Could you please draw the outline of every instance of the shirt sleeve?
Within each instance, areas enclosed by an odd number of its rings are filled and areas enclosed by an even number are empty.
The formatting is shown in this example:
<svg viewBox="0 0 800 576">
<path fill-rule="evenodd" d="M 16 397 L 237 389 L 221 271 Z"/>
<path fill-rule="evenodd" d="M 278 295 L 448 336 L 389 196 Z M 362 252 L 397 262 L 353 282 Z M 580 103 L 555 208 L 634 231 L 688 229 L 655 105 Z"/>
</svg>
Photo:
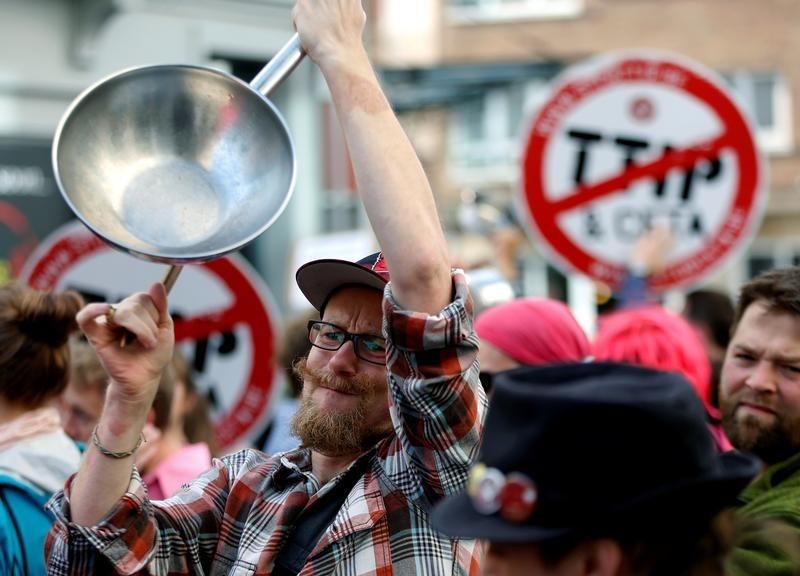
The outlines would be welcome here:
<svg viewBox="0 0 800 576">
<path fill-rule="evenodd" d="M 91 527 L 80 526 L 70 520 L 70 489 L 75 476 L 69 479 L 64 490 L 56 493 L 47 505 L 56 518 L 45 545 L 45 554 L 48 564 L 48 573 L 52 575 L 85 575 L 107 573 L 109 564 L 118 572 L 124 574 L 168 574 L 172 575 L 206 573 L 216 548 L 230 485 L 236 469 L 245 463 L 252 450 L 213 460 L 213 467 L 184 488 L 171 499 L 163 501 L 150 501 L 139 473 L 134 469 L 127 492 L 102 521 Z"/>
<path fill-rule="evenodd" d="M 737 543 L 726 560 L 726 574 L 733 576 L 787 576 L 797 574 L 800 567 L 798 563 L 797 544 L 799 532 L 796 520 L 792 523 L 782 519 L 774 519 L 767 522 L 739 522 L 737 533 Z"/>
<path fill-rule="evenodd" d="M 428 507 L 444 496 L 460 492 L 467 480 L 469 468 L 477 456 L 487 405 L 485 393 L 479 381 L 479 368 L 477 360 L 478 339 L 473 327 L 472 301 L 464 272 L 456 270 L 453 274 L 453 301 L 435 316 L 401 309 L 391 294 L 391 284 L 387 285 L 384 301 L 384 333 L 387 338 L 387 366 L 390 396 L 390 410 L 396 433 L 396 440 L 385 444 L 379 453 L 390 478 L 414 500 Z"/>
<path fill-rule="evenodd" d="M 800 573 L 800 562 L 797 544 L 800 539 L 800 457 L 796 455 L 783 462 L 768 467 L 750 484 L 739 495 L 740 506 L 735 509 L 737 534 L 736 543 L 728 559 L 726 575 L 738 576 L 758 575 L 769 576 L 786 576 Z"/>
</svg>

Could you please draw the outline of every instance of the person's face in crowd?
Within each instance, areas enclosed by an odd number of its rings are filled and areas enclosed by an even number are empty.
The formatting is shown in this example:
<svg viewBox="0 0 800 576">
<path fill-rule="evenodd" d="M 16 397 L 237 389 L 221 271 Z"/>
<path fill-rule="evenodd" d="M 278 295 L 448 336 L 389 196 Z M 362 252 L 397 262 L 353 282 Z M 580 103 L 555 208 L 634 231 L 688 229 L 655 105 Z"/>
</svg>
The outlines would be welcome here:
<svg viewBox="0 0 800 576">
<path fill-rule="evenodd" d="M 544 576 L 608 576 L 618 574 L 621 562 L 621 552 L 619 546 L 611 540 L 601 539 L 581 543 L 557 560 L 547 562 L 535 544 L 511 544 L 486 542 L 486 551 L 481 576 L 529 576 L 534 574 Z"/>
<path fill-rule="evenodd" d="M 509 356 L 486 340 L 481 340 L 480 346 L 478 352 L 478 357 L 481 372 L 492 374 L 515 368 L 520 366 L 519 362 L 509 357 Z"/>
<path fill-rule="evenodd" d="M 385 366 L 368 362 L 356 356 L 353 341 L 347 341 L 337 350 L 333 351 L 312 347 L 306 360 L 296 367 L 303 380 L 303 390 L 299 409 L 292 422 L 292 428 L 304 445 L 330 456 L 346 455 L 361 452 L 392 431 L 392 425 L 389 413 Z M 322 320 L 353 334 L 380 336 L 382 323 L 382 294 L 376 290 L 359 287 L 349 287 L 334 294 L 326 305 Z"/>
<path fill-rule="evenodd" d="M 478 357 L 480 368 L 480 381 L 489 397 L 492 392 L 494 375 L 500 372 L 512 369 L 520 366 L 520 363 L 510 357 L 504 352 L 486 340 L 481 340 L 480 346 L 478 352 Z"/>
<path fill-rule="evenodd" d="M 104 404 L 105 396 L 104 392 L 93 388 L 79 389 L 74 383 L 70 382 L 65 389 L 57 405 L 60 415 L 64 432 L 73 439 L 80 442 L 88 442 L 94 427 L 98 421 Z"/>
<path fill-rule="evenodd" d="M 720 394 L 724 430 L 734 446 L 741 450 L 753 453 L 769 464 L 780 462 L 800 450 L 800 317 L 783 311 L 770 311 L 763 302 L 756 301 L 746 309 L 731 340 L 722 370 Z"/>
</svg>

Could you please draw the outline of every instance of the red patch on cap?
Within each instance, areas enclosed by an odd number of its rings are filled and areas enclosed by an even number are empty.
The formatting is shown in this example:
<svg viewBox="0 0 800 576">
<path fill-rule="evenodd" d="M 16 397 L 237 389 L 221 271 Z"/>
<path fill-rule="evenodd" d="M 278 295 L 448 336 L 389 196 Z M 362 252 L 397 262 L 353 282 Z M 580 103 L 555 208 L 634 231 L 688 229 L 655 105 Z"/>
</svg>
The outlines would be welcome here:
<svg viewBox="0 0 800 576">
<path fill-rule="evenodd" d="M 367 266 L 370 270 L 378 274 L 388 281 L 389 279 L 389 272 L 386 261 L 384 257 L 382 252 L 378 252 L 376 260 L 372 264 Z"/>
</svg>

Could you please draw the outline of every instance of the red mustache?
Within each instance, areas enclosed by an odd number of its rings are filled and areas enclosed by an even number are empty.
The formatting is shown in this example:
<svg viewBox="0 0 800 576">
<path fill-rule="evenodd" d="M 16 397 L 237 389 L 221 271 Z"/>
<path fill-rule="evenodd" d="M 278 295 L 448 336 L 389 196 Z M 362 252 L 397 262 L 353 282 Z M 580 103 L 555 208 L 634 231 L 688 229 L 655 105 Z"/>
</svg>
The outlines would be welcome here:
<svg viewBox="0 0 800 576">
<path fill-rule="evenodd" d="M 296 363 L 293 369 L 296 374 L 302 379 L 304 387 L 308 385 L 315 387 L 323 387 L 341 393 L 355 395 L 363 395 L 369 392 L 372 388 L 367 375 L 358 375 L 351 378 L 345 378 L 326 372 L 308 367 L 304 358 Z"/>
<path fill-rule="evenodd" d="M 764 395 L 744 392 L 735 399 L 735 403 L 736 407 L 746 404 L 754 406 L 772 412 L 777 412 L 777 408 L 774 404 L 774 402 Z"/>
</svg>

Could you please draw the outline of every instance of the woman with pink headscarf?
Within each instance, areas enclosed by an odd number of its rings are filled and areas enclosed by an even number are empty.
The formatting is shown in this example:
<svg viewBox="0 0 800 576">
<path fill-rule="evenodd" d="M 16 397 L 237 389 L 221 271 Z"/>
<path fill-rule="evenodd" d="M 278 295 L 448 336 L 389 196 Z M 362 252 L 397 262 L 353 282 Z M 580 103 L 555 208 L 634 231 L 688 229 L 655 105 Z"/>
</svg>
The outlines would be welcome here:
<svg viewBox="0 0 800 576">
<path fill-rule="evenodd" d="M 703 403 L 709 420 L 709 428 L 719 449 L 730 450 L 731 446 L 719 424 L 720 412 L 711 402 L 711 367 L 702 342 L 694 328 L 683 317 L 672 313 L 660 306 L 654 305 L 618 311 L 600 319 L 598 330 L 593 347 L 593 354 L 596 360 L 620 361 L 665 371 L 678 372 L 688 380 Z"/>
<path fill-rule="evenodd" d="M 488 391 L 491 386 L 491 375 L 523 365 L 535 365 L 582 361 L 590 355 L 590 345 L 584 332 L 566 305 L 560 301 L 544 298 L 519 298 L 487 309 L 477 316 L 475 329 L 481 341 L 478 357 L 481 367 L 481 380 Z"/>
</svg>

